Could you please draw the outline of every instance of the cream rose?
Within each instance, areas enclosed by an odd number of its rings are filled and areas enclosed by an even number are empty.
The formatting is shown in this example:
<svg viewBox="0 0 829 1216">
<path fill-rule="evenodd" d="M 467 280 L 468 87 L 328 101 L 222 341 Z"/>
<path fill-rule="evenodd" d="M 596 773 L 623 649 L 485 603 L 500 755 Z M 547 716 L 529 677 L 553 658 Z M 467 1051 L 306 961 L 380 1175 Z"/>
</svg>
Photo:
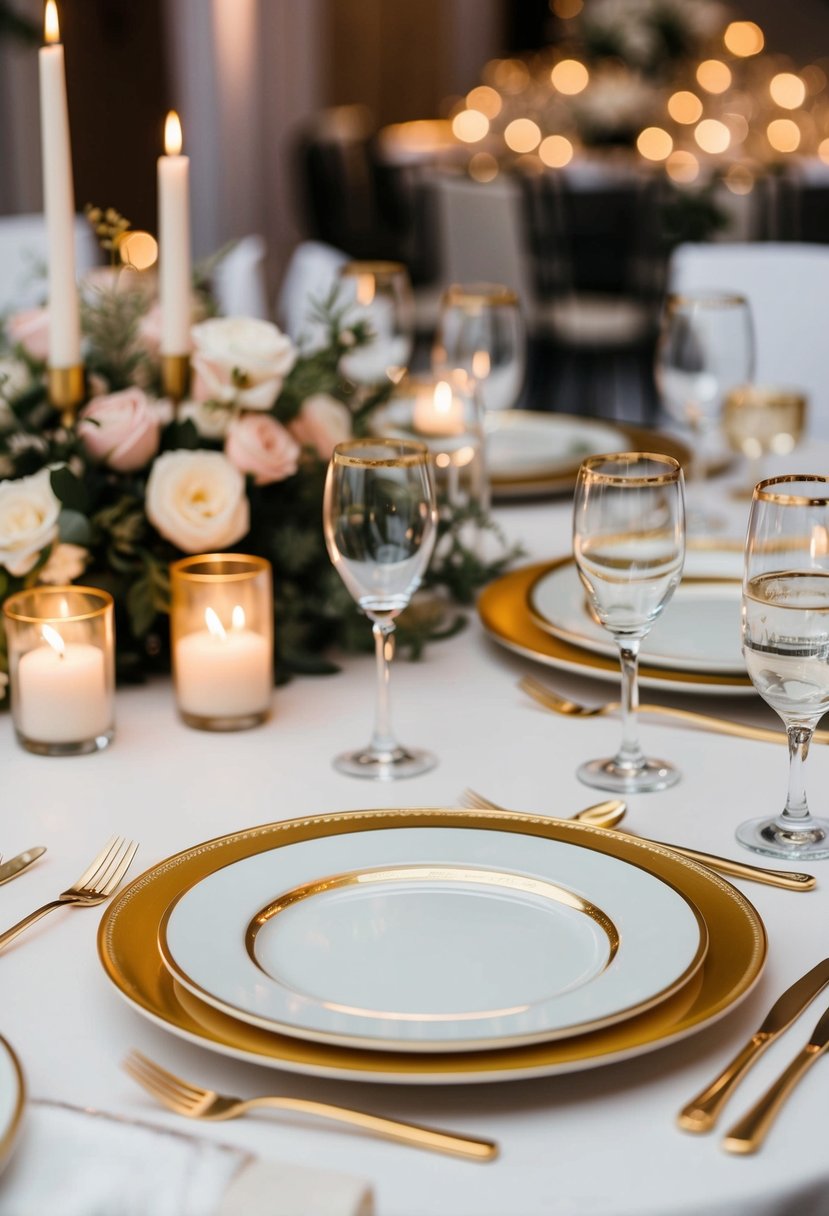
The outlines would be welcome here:
<svg viewBox="0 0 829 1216">
<path fill-rule="evenodd" d="M 0 482 L 0 563 L 12 576 L 23 576 L 33 568 L 42 551 L 57 538 L 60 503 L 52 489 L 49 469 L 45 468 L 32 476 Z"/>
<path fill-rule="evenodd" d="M 194 395 L 199 400 L 214 400 L 252 410 L 267 410 L 272 406 L 282 388 L 283 380 L 295 364 L 296 350 L 291 340 L 272 323 L 257 319 L 232 317 L 210 319 L 192 327 L 193 350 L 192 363 L 196 381 Z"/>
<path fill-rule="evenodd" d="M 225 439 L 234 414 L 231 408 L 204 401 L 187 400 L 180 405 L 178 411 L 178 420 L 183 421 L 192 421 L 199 435 L 208 439 Z"/>
<path fill-rule="evenodd" d="M 146 515 L 159 533 L 187 554 L 225 548 L 239 541 L 249 530 L 249 506 L 242 475 L 222 453 L 200 450 L 193 451 L 177 450 L 162 454 L 153 465 L 146 489 Z"/>
<path fill-rule="evenodd" d="M 90 558 L 90 552 L 84 547 L 69 543 L 61 543 L 54 547 L 45 565 L 39 572 L 38 579 L 40 583 L 57 585 L 71 583 L 82 574 Z"/>
<path fill-rule="evenodd" d="M 352 434 L 352 422 L 351 413 L 345 405 L 326 393 L 317 393 L 305 400 L 299 414 L 289 425 L 290 431 L 300 445 L 313 448 L 322 460 L 327 461 L 331 458 L 335 445 L 349 439 Z"/>
<path fill-rule="evenodd" d="M 43 362 L 47 362 L 49 350 L 49 312 L 47 307 L 24 310 L 13 314 L 6 319 L 7 335 L 11 346 L 20 346 L 31 359 Z"/>
<path fill-rule="evenodd" d="M 77 430 L 89 455 L 96 460 L 119 472 L 135 471 L 148 464 L 158 451 L 160 426 L 158 413 L 151 405 L 145 393 L 136 387 L 108 395 L 96 397 L 82 410 Z"/>
<path fill-rule="evenodd" d="M 253 475 L 257 485 L 266 485 L 290 477 L 297 471 L 300 452 L 299 446 L 284 427 L 270 415 L 245 414 L 234 420 L 230 426 L 225 446 L 226 455 L 240 472 Z"/>
<path fill-rule="evenodd" d="M 12 356 L 0 358 L 0 395 L 7 401 L 13 401 L 29 388 L 33 382 L 28 365 L 23 361 Z"/>
</svg>

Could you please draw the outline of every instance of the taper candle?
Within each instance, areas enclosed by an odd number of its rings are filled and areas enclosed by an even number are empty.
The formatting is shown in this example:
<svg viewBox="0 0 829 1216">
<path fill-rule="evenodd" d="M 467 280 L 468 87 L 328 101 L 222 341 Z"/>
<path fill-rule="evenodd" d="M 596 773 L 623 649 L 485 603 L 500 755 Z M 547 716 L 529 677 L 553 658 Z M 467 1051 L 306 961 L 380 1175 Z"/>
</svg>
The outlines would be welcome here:
<svg viewBox="0 0 829 1216">
<path fill-rule="evenodd" d="M 162 330 L 161 355 L 179 356 L 189 353 L 191 346 L 191 263 L 189 197 L 189 158 L 181 154 L 182 132 L 178 115 L 172 110 L 167 116 L 165 127 L 165 153 L 158 161 L 159 263 L 159 286 Z"/>
</svg>

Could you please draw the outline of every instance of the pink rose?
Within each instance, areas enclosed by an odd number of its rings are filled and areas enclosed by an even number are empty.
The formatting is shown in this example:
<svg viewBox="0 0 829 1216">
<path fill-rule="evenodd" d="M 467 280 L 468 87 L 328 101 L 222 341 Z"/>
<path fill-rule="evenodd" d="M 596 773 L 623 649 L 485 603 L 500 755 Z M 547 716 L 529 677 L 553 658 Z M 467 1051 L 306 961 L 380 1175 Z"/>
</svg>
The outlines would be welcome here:
<svg viewBox="0 0 829 1216">
<path fill-rule="evenodd" d="M 290 431 L 299 445 L 314 448 L 322 460 L 330 461 L 335 445 L 352 437 L 352 421 L 350 412 L 346 406 L 326 393 L 317 393 L 305 400 L 299 414 L 290 424 Z"/>
<path fill-rule="evenodd" d="M 49 347 L 49 308 L 43 307 L 24 310 L 13 314 L 6 319 L 6 327 L 8 338 L 12 346 L 21 346 L 27 355 L 32 359 L 43 362 L 48 361 Z"/>
<path fill-rule="evenodd" d="M 113 471 L 126 472 L 143 468 L 156 455 L 159 445 L 160 417 L 142 390 L 134 388 L 93 399 L 81 412 L 78 432 L 90 457 L 108 465 Z"/>
<path fill-rule="evenodd" d="M 226 455 L 240 472 L 253 475 L 257 485 L 265 485 L 282 480 L 297 472 L 300 449 L 286 429 L 270 415 L 245 414 L 233 421 L 229 428 L 225 446 Z"/>
</svg>

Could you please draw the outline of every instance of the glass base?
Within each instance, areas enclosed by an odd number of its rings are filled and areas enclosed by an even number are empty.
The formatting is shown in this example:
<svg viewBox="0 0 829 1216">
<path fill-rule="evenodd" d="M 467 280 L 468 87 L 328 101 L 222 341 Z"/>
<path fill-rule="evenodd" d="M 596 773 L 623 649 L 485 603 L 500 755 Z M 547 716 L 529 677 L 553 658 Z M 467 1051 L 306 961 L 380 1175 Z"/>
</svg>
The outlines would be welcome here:
<svg viewBox="0 0 829 1216">
<path fill-rule="evenodd" d="M 44 742 L 32 739 L 16 730 L 16 737 L 21 746 L 26 750 L 35 754 L 45 756 L 73 756 L 91 754 L 106 749 L 114 738 L 114 727 L 106 732 L 93 738 L 76 742 L 60 743 L 54 743 Z"/>
<path fill-rule="evenodd" d="M 342 754 L 334 759 L 333 765 L 336 770 L 344 774 L 379 781 L 389 781 L 416 776 L 429 771 L 437 765 L 437 759 L 431 752 L 398 747 L 388 752 L 376 752 L 368 748 Z"/>
<path fill-rule="evenodd" d="M 807 859 L 816 860 L 829 858 L 829 821 L 809 816 L 801 830 L 789 825 L 784 828 L 779 819 L 758 818 L 744 822 L 736 831 L 736 840 L 751 851 L 771 857 L 794 860 Z"/>
<path fill-rule="evenodd" d="M 615 758 L 607 758 L 588 762 L 580 766 L 577 772 L 578 779 L 590 787 L 621 794 L 652 792 L 666 789 L 676 784 L 681 778 L 680 772 L 667 762 L 655 759 L 646 759 L 641 767 L 633 768 L 619 764 Z"/>
<path fill-rule="evenodd" d="M 265 710 L 241 716 L 219 717 L 210 716 L 204 717 L 180 710 L 180 715 L 185 724 L 195 729 L 218 732 L 230 732 L 250 729 L 264 723 L 269 718 L 269 711 Z"/>
</svg>

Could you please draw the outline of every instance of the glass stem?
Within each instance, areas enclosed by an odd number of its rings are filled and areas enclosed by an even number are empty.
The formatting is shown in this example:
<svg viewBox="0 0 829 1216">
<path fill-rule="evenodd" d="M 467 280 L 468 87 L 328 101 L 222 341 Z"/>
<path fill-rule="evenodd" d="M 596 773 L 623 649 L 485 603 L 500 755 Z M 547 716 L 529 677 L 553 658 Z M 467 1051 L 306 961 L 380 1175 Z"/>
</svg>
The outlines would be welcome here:
<svg viewBox="0 0 829 1216">
<path fill-rule="evenodd" d="M 794 725 L 787 728 L 790 763 L 787 799 L 782 815 L 787 827 L 792 827 L 791 820 L 802 822 L 810 818 L 804 779 L 804 764 L 807 757 L 814 728 Z"/>
<path fill-rule="evenodd" d="M 389 689 L 390 673 L 390 663 L 394 653 L 394 636 L 395 626 L 393 621 L 373 621 L 376 657 L 377 688 L 374 729 L 371 737 L 370 750 L 375 753 L 385 755 L 393 753 L 398 746 L 391 729 L 391 718 Z"/>
<path fill-rule="evenodd" d="M 620 657 L 622 680 L 621 699 L 622 741 L 615 760 L 618 765 L 633 771 L 639 770 L 646 763 L 638 738 L 638 663 L 640 640 L 636 639 L 617 639 Z"/>
</svg>

